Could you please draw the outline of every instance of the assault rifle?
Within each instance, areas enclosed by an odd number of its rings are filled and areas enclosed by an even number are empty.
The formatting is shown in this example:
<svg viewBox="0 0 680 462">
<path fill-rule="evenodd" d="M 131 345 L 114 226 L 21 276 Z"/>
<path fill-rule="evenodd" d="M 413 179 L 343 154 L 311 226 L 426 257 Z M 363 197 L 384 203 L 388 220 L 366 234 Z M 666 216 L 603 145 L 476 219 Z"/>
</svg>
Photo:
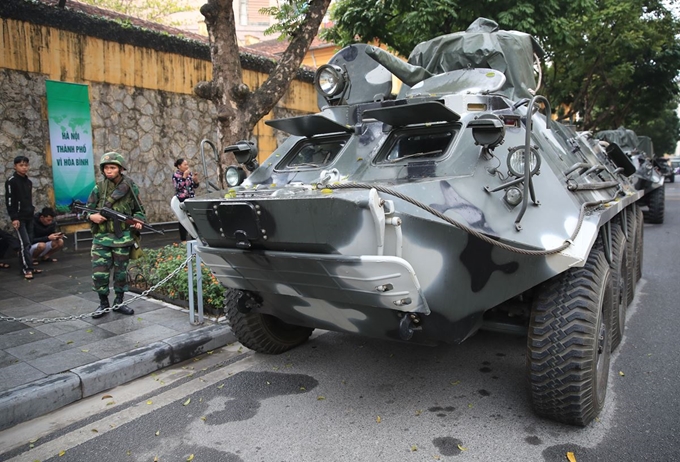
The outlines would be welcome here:
<svg viewBox="0 0 680 462">
<path fill-rule="evenodd" d="M 72 208 L 85 212 L 94 213 L 98 213 L 108 220 L 113 220 L 114 230 L 115 237 L 122 237 L 122 232 L 121 223 L 125 223 L 129 225 L 133 225 L 138 223 L 141 224 L 144 229 L 160 234 L 164 234 L 164 231 L 156 229 L 137 218 L 114 210 L 108 207 L 104 207 L 100 210 L 89 208 L 76 202 L 72 204 Z"/>
</svg>

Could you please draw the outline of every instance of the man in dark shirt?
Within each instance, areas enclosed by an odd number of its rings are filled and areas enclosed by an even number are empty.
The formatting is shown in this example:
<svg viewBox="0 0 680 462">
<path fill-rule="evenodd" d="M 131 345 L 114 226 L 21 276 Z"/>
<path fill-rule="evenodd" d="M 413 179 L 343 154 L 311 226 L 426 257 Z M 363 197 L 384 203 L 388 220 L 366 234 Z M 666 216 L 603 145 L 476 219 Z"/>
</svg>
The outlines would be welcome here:
<svg viewBox="0 0 680 462">
<path fill-rule="evenodd" d="M 14 160 L 14 174 L 7 179 L 5 183 L 5 197 L 7 210 L 11 219 L 13 228 L 15 229 L 21 245 L 20 257 L 24 278 L 28 280 L 33 279 L 33 275 L 43 271 L 34 269 L 30 252 L 31 243 L 33 235 L 33 221 L 34 207 L 32 203 L 32 182 L 28 179 L 27 174 L 29 166 L 29 159 L 25 156 L 17 156 Z"/>
<path fill-rule="evenodd" d="M 44 207 L 41 212 L 34 215 L 34 236 L 30 250 L 33 259 L 38 261 L 47 262 L 55 262 L 58 260 L 51 256 L 62 249 L 64 244 L 64 237 L 63 233 L 58 233 L 56 229 L 56 223 L 54 220 L 56 213 L 51 207 Z"/>
</svg>

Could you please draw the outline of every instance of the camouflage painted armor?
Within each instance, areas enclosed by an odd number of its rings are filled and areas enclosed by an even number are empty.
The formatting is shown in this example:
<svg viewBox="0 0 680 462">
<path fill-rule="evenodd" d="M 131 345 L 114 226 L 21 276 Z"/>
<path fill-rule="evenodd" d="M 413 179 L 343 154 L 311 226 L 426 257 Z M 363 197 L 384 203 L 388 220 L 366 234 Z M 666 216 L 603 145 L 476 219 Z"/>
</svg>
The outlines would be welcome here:
<svg viewBox="0 0 680 462">
<path fill-rule="evenodd" d="M 127 292 L 127 267 L 133 239 L 129 225 L 121 223 L 122 234 L 119 238 L 114 234 L 113 220 L 108 220 L 100 224 L 91 223 L 93 242 L 91 253 L 93 274 L 93 290 L 100 294 L 109 294 L 109 275 L 113 267 L 114 292 L 119 293 Z M 96 184 L 88 198 L 87 207 L 98 209 L 108 207 L 142 220 L 146 220 L 143 207 L 139 201 L 139 191 L 137 185 L 130 179 L 123 176 L 117 186 L 112 180 L 104 179 Z"/>
</svg>

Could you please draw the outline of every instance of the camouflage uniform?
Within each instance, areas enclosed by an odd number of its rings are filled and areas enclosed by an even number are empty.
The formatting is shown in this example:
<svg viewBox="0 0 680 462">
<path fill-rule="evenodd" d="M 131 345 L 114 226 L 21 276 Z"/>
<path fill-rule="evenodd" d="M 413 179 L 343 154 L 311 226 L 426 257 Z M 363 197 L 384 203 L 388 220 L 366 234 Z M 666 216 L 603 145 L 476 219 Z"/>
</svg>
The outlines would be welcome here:
<svg viewBox="0 0 680 462">
<path fill-rule="evenodd" d="M 118 295 L 128 291 L 127 280 L 127 269 L 130 251 L 134 241 L 129 226 L 124 223 L 120 223 L 122 232 L 120 236 L 116 236 L 114 229 L 114 220 L 108 220 L 100 224 L 91 223 L 93 242 L 91 251 L 93 274 L 93 290 L 100 294 L 109 295 L 109 279 L 111 268 L 113 267 L 114 290 Z M 107 207 L 145 221 L 144 209 L 138 199 L 139 191 L 137 185 L 127 177 L 121 175 L 122 179 L 117 185 L 111 180 L 105 179 L 99 182 L 92 191 L 88 199 L 87 207 L 97 209 Z"/>
</svg>

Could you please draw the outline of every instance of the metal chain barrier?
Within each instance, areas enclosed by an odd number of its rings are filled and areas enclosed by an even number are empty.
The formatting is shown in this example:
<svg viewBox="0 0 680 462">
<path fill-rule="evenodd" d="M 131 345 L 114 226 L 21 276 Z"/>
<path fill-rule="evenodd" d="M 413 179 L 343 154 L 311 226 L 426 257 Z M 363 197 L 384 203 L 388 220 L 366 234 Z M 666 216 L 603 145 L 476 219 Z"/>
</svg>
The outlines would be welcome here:
<svg viewBox="0 0 680 462">
<path fill-rule="evenodd" d="M 157 288 L 164 284 L 180 272 L 189 262 L 194 257 L 193 253 L 185 259 L 177 268 L 156 284 L 148 289 L 119 304 L 114 304 L 113 306 L 100 311 L 94 311 L 89 313 L 62 317 L 48 318 L 25 318 L 0 316 L 0 321 L 30 323 L 39 323 L 46 324 L 65 321 L 78 320 L 91 317 L 96 313 L 108 313 L 133 302 L 141 298 L 146 296 Z"/>
</svg>

